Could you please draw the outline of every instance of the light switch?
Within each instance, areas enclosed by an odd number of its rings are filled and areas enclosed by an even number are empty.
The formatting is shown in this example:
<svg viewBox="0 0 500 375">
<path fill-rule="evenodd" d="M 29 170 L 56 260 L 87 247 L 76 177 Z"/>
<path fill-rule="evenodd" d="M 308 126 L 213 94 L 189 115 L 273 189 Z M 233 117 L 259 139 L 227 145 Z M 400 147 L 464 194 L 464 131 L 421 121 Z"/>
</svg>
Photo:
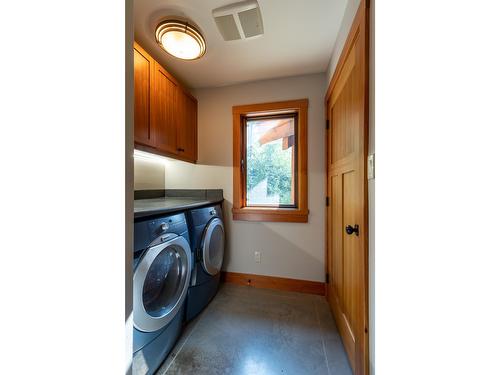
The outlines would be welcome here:
<svg viewBox="0 0 500 375">
<path fill-rule="evenodd" d="M 375 174 L 374 167 L 375 169 L 374 162 L 374 154 L 370 154 L 367 159 L 367 176 L 368 180 L 373 179 L 375 178 Z"/>
</svg>

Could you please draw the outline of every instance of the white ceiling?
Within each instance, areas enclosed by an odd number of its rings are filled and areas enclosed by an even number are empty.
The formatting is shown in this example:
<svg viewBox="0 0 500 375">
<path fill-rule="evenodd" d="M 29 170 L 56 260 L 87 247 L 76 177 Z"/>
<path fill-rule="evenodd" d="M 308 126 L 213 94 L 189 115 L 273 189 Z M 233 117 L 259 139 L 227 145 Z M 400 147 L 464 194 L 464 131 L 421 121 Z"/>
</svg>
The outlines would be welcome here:
<svg viewBox="0 0 500 375">
<path fill-rule="evenodd" d="M 236 2 L 239 0 L 134 0 L 135 39 L 177 78 L 192 88 L 223 86 L 243 82 L 298 75 L 325 72 L 329 61 L 346 6 L 347 0 L 258 0 L 261 10 L 264 26 L 264 35 L 253 39 L 226 42 L 222 38 L 212 16 L 213 9 Z M 155 26 L 167 16 L 180 16 L 190 19 L 199 27 L 207 42 L 207 52 L 201 59 L 192 61 L 177 60 L 166 53 L 155 43 Z"/>
</svg>

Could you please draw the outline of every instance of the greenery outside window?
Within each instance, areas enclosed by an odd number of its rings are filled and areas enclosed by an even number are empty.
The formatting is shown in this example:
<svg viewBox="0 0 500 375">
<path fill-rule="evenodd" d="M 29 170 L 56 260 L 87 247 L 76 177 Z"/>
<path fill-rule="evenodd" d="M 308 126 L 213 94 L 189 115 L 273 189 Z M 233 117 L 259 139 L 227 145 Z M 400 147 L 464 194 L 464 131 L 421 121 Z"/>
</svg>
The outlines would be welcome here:
<svg viewBox="0 0 500 375">
<path fill-rule="evenodd" d="M 291 101 L 238 106 L 233 107 L 233 160 L 234 164 L 233 187 L 234 191 L 233 216 L 234 220 L 270 221 L 307 222 L 308 215 L 307 202 L 307 113 L 308 99 Z"/>
<path fill-rule="evenodd" d="M 266 116 L 244 117 L 245 143 L 245 156 L 242 160 L 246 181 L 245 199 L 247 207 L 281 207 L 296 208 L 296 146 L 295 141 L 297 113 L 291 113 Z"/>
</svg>

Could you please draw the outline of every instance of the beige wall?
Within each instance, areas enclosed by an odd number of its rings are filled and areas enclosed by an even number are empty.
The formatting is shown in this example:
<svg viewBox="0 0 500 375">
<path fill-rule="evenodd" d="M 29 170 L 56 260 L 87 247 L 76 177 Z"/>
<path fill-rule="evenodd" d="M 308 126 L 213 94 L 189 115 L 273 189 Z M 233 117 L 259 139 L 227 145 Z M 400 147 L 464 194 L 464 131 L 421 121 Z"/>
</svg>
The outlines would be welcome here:
<svg viewBox="0 0 500 375">
<path fill-rule="evenodd" d="M 344 45 L 350 30 L 352 23 L 361 0 L 348 0 L 346 6 L 340 29 L 335 42 L 332 54 L 327 69 L 327 78 L 328 84 L 332 77 L 341 54 Z"/>
<path fill-rule="evenodd" d="M 324 165 L 324 114 L 323 99 L 326 79 L 324 74 L 310 75 L 242 84 L 220 88 L 202 89 L 194 91 L 199 103 L 199 165 L 170 160 L 165 162 L 166 188 L 224 188 L 225 206 L 225 217 L 227 237 L 227 250 L 224 268 L 228 271 L 259 274 L 318 281 L 324 281 L 324 184 L 325 180 Z M 272 223 L 233 221 L 231 214 L 233 195 L 232 190 L 232 106 L 236 105 L 295 99 L 309 98 L 308 142 L 309 206 L 310 210 L 309 223 Z M 254 251 L 261 251 L 262 257 L 260 265 L 254 262 Z"/>
<path fill-rule="evenodd" d="M 164 163 L 160 160 L 149 159 L 139 156 L 134 156 L 134 190 L 159 189 L 165 189 L 165 168 Z"/>
</svg>

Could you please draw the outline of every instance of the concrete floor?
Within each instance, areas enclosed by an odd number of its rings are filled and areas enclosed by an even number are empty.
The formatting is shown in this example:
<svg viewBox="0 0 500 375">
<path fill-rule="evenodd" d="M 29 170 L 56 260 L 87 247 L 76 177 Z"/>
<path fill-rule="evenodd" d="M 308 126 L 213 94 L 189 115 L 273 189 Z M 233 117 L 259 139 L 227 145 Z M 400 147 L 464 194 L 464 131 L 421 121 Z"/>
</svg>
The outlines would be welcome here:
<svg viewBox="0 0 500 375">
<path fill-rule="evenodd" d="M 230 284 L 223 284 L 218 294 L 198 318 L 188 325 L 176 346 L 156 374 L 209 374 L 254 375 L 289 374 L 313 374 L 348 375 L 352 374 L 340 337 L 324 297 L 312 295 L 261 289 Z"/>
</svg>

